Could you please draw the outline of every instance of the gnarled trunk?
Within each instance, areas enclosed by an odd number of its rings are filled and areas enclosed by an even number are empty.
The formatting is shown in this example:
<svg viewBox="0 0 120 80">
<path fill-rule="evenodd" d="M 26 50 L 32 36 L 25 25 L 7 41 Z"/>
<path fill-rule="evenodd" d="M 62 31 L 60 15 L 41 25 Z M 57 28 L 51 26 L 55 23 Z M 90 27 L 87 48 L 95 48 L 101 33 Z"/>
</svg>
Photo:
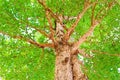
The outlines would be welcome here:
<svg viewBox="0 0 120 80">
<path fill-rule="evenodd" d="M 76 55 L 71 55 L 71 47 L 67 45 L 58 45 L 56 48 L 56 56 L 55 71 L 55 80 L 87 80 L 87 77 L 85 76 L 80 68 L 80 64 L 78 59 Z"/>
</svg>

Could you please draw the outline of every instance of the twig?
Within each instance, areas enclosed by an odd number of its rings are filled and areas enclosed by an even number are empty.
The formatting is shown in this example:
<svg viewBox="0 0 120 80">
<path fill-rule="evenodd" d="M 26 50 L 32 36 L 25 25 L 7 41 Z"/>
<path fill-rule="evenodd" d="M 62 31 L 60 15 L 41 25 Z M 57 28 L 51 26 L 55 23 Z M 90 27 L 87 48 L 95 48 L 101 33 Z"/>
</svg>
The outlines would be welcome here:
<svg viewBox="0 0 120 80">
<path fill-rule="evenodd" d="M 17 20 L 14 16 L 13 18 L 9 13 L 6 13 L 10 18 L 16 21 L 17 21 L 22 24 L 27 24 L 28 26 L 26 27 L 29 27 L 34 28 L 34 29 L 42 34 L 50 39 L 50 37 L 45 31 L 41 30 L 36 27 L 31 25 L 27 22 L 21 20 Z M 11 24 L 8 20 L 7 23 Z"/>
<path fill-rule="evenodd" d="M 96 50 L 90 50 L 94 53 L 104 54 L 110 56 L 115 56 L 120 57 L 120 53 L 115 54 L 111 54 L 109 53 Z"/>
</svg>

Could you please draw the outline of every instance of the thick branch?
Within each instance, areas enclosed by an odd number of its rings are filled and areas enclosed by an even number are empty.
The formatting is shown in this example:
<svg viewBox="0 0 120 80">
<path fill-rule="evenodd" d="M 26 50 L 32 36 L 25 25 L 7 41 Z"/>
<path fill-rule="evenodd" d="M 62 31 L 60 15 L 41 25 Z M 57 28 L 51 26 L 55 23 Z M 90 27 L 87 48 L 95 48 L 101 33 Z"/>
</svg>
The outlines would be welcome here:
<svg viewBox="0 0 120 80">
<path fill-rule="evenodd" d="M 75 22 L 72 24 L 71 29 L 70 27 L 65 35 L 65 40 L 69 40 L 70 36 L 73 32 L 75 28 L 78 24 L 80 20 L 85 13 L 88 9 L 88 7 L 89 9 L 91 5 L 87 0 L 84 5 L 84 7 L 83 11 L 79 14 L 78 15 Z"/>
<path fill-rule="evenodd" d="M 91 25 L 90 30 L 89 28 L 88 32 L 86 32 L 75 44 L 74 42 L 74 46 L 73 51 L 77 50 L 79 48 L 79 44 L 80 46 L 85 40 L 86 42 L 87 37 L 89 37 L 94 30 L 95 28 L 99 23 L 96 21 L 95 20 L 94 25 Z"/>
<path fill-rule="evenodd" d="M 23 40 L 38 47 L 40 48 L 49 47 L 54 48 L 54 45 L 52 44 L 47 43 L 41 44 L 33 40 L 26 38 L 22 36 L 13 36 L 7 33 L 0 31 L 1 34 L 4 35 L 9 36 L 15 39 L 18 39 Z"/>
<path fill-rule="evenodd" d="M 77 50 L 82 43 L 86 41 L 86 40 L 91 34 L 94 30 L 97 25 L 101 23 L 101 22 L 105 16 L 104 15 L 108 14 L 106 13 L 103 15 L 102 16 L 100 19 L 95 19 L 94 16 L 94 8 L 96 7 L 93 7 L 92 12 L 91 22 L 91 26 L 89 30 L 75 43 L 74 44 L 73 53 Z M 106 9 L 104 10 L 106 10 L 110 9 L 113 5 L 113 2 L 111 2 L 108 4 L 108 8 Z M 99 15 L 101 14 L 100 12 Z M 95 6 L 95 5 L 94 4 L 94 6 Z"/>
</svg>

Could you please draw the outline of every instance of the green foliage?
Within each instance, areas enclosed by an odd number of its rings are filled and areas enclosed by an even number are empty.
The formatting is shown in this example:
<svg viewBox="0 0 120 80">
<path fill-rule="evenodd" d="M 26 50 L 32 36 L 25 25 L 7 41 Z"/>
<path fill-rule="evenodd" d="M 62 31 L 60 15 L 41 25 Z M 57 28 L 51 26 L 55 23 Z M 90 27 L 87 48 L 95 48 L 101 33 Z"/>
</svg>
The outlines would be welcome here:
<svg viewBox="0 0 120 80">
<path fill-rule="evenodd" d="M 28 43 L 21 40 L 17 40 L 7 36 L 0 34 L 0 79 L 2 76 L 3 80 L 53 80 L 54 76 L 54 65 L 55 59 L 54 52 L 50 48 L 46 48 L 44 51 L 41 49 Z M 118 3 L 110 10 L 109 11 L 107 15 L 99 26 L 96 27 L 94 32 L 93 32 L 92 36 L 89 37 L 86 42 L 79 47 L 85 49 L 87 54 L 93 55 L 95 56 L 91 59 L 84 59 L 85 63 L 85 68 L 87 68 L 87 72 L 85 69 L 85 72 L 89 78 L 91 80 L 119 80 L 120 78 L 120 73 L 118 73 L 118 68 L 120 68 L 120 57 L 115 55 L 120 53 L 120 8 L 119 1 L 117 1 Z M 49 29 L 47 19 L 46 19 L 43 7 L 36 1 L 38 0 L 0 0 L 0 31 L 6 32 L 10 35 L 21 35 L 28 38 L 31 38 L 41 43 L 47 42 L 48 40 L 47 38 L 38 32 L 34 29 L 31 27 L 35 27 L 41 30 L 43 30 L 49 33 Z M 75 16 L 80 12 L 82 11 L 84 0 L 46 0 L 47 2 L 48 7 L 49 7 L 53 10 L 54 14 L 55 12 L 60 13 L 67 16 Z M 91 23 L 90 24 L 91 18 L 90 20 L 91 14 L 91 7 L 85 14 L 81 20 L 76 28 L 74 33 L 73 33 L 72 37 L 75 41 L 86 32 L 89 28 Z M 99 13 L 100 8 L 106 6 L 107 3 L 104 3 L 103 0 L 99 0 L 100 3 L 95 10 L 95 14 Z M 68 28 L 74 21 L 75 20 L 71 21 L 65 22 Z M 96 0 L 90 0 L 94 2 Z M 100 52 L 104 52 L 106 54 L 104 54 Z M 97 49 L 97 52 L 93 52 L 96 51 Z"/>
<path fill-rule="evenodd" d="M 6 39 L 2 36 L 0 36 L 1 37 L 0 40 L 1 38 L 0 46 L 1 44 L 0 49 L 0 76 L 4 78 L 6 80 L 25 80 L 23 79 L 32 80 L 42 80 L 42 79 L 46 80 L 53 79 L 54 73 L 54 55 L 52 51 L 48 49 L 45 49 L 43 52 L 42 49 L 40 49 L 22 41 L 19 41 L 14 39 L 8 38 Z"/>
</svg>

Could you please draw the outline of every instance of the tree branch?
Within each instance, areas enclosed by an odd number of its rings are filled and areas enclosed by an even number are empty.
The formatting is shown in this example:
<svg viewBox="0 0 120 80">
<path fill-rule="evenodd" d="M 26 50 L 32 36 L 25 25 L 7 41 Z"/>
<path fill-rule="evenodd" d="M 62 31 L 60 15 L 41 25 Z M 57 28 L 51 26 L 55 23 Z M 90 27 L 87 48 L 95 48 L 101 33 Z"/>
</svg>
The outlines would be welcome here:
<svg viewBox="0 0 120 80">
<path fill-rule="evenodd" d="M 97 3 L 96 2 L 93 6 L 92 10 L 91 21 L 91 25 L 94 25 L 94 19 L 95 21 L 94 14 L 95 8 Z"/>
<path fill-rule="evenodd" d="M 41 48 L 47 47 L 54 48 L 54 45 L 49 43 L 47 43 L 41 44 L 31 39 L 26 38 L 22 36 L 13 36 L 9 34 L 2 31 L 0 31 L 1 34 L 4 35 L 11 37 L 11 38 L 23 40 L 38 47 Z"/>
<path fill-rule="evenodd" d="M 115 54 L 111 54 L 106 52 L 95 50 L 91 50 L 91 52 L 95 53 L 104 54 L 110 56 L 115 56 L 120 57 L 120 53 Z"/>
<path fill-rule="evenodd" d="M 55 17 L 55 15 L 50 8 L 47 7 L 44 0 L 38 0 L 39 3 L 44 7 L 45 11 L 46 17 L 50 26 L 50 30 L 51 34 L 50 32 L 50 37 L 55 44 L 54 33 L 55 33 L 53 27 L 52 22 L 50 16 L 50 14 L 54 15 Z"/>
<path fill-rule="evenodd" d="M 113 5 L 117 2 L 114 1 L 110 1 L 112 2 L 109 2 L 107 7 L 105 7 L 101 8 L 101 9 L 95 17 L 100 23 L 107 14 L 107 11 L 113 7 Z"/>
<path fill-rule="evenodd" d="M 46 6 L 45 1 L 46 0 L 38 0 L 39 4 L 41 4 L 45 10 L 46 11 L 50 12 L 51 15 L 56 19 L 58 19 L 57 15 L 54 14 L 52 10 L 48 7 Z"/>
<path fill-rule="evenodd" d="M 31 25 L 27 22 L 26 21 L 18 20 L 14 17 L 13 17 L 8 13 L 6 14 L 10 17 L 12 17 L 10 18 L 16 21 L 17 21 L 22 24 L 26 24 L 27 26 L 28 27 L 33 28 L 37 31 L 44 35 L 45 36 L 50 39 L 50 35 L 48 35 L 45 31 L 41 30 L 36 27 Z M 10 23 L 8 20 L 7 23 L 11 24 L 13 23 Z"/>
<path fill-rule="evenodd" d="M 75 44 L 74 42 L 74 47 L 73 51 L 77 50 L 79 48 L 79 44 L 80 46 L 85 40 L 86 42 L 87 37 L 89 37 L 94 30 L 95 28 L 99 23 L 96 21 L 95 20 L 94 25 L 91 25 L 90 30 L 89 28 L 88 32 L 86 32 Z"/>
<path fill-rule="evenodd" d="M 54 48 L 54 45 L 50 43 L 46 43 L 42 44 L 34 41 L 30 39 L 25 40 L 30 43 L 39 47 L 39 48 L 50 47 L 50 48 Z"/>
<path fill-rule="evenodd" d="M 84 6 L 84 7 L 83 11 L 79 14 L 78 15 L 75 22 L 72 24 L 71 28 L 69 28 L 65 35 L 65 40 L 69 40 L 70 36 L 73 32 L 75 28 L 79 22 L 82 17 L 88 9 L 88 7 L 89 9 L 91 5 L 89 1 L 85 1 Z"/>
<path fill-rule="evenodd" d="M 55 33 L 53 28 L 51 19 L 50 18 L 49 13 L 50 12 L 46 11 L 46 15 L 48 22 L 50 26 L 50 30 L 51 34 L 50 32 L 50 37 L 55 44 L 54 33 Z"/>
<path fill-rule="evenodd" d="M 96 26 L 101 23 L 102 20 L 105 16 L 104 16 L 105 14 L 100 19 L 96 19 L 94 18 L 94 6 L 92 10 L 92 17 L 91 17 L 91 26 L 90 26 L 90 29 L 81 38 L 80 37 L 78 41 L 74 43 L 73 53 L 77 50 L 81 44 L 86 41 L 87 38 L 91 35 L 91 33 L 93 32 Z M 108 9 L 107 10 L 111 8 L 113 4 L 111 2 L 108 4 Z M 95 5 L 94 5 L 95 6 Z"/>
<path fill-rule="evenodd" d="M 49 35 L 44 31 L 32 26 L 33 27 L 29 26 L 27 26 L 33 28 L 37 31 L 45 36 L 50 39 L 50 35 Z"/>
<path fill-rule="evenodd" d="M 44 8 L 45 12 L 48 11 L 51 16 L 58 22 L 62 25 L 63 25 L 63 27 L 67 32 L 67 28 L 63 23 L 63 21 L 62 23 L 58 16 L 60 15 L 54 13 L 49 7 L 47 7 L 44 1 L 38 0 L 39 4 L 41 4 Z"/>
</svg>

